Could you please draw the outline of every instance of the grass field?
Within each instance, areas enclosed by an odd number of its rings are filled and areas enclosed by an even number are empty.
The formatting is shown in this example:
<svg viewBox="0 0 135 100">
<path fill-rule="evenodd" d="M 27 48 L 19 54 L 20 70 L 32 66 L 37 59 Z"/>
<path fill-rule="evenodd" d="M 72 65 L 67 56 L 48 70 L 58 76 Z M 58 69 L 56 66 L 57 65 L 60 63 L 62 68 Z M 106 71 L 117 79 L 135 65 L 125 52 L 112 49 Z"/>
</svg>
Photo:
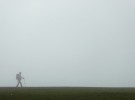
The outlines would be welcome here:
<svg viewBox="0 0 135 100">
<path fill-rule="evenodd" d="M 103 88 L 85 87 L 25 87 L 21 88 L 5 87 L 1 87 L 0 90 L 0 100 L 135 100 L 135 88 Z"/>
</svg>

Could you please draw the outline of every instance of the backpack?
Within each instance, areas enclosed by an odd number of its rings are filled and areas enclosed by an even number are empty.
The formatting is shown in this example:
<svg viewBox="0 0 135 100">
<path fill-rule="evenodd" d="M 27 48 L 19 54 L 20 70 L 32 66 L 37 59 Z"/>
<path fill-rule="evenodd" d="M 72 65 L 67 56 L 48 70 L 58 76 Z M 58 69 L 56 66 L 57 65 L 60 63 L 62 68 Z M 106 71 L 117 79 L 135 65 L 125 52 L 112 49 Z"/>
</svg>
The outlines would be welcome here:
<svg viewBox="0 0 135 100">
<path fill-rule="evenodd" d="M 16 78 L 18 81 L 19 77 L 19 74 L 16 74 Z"/>
</svg>

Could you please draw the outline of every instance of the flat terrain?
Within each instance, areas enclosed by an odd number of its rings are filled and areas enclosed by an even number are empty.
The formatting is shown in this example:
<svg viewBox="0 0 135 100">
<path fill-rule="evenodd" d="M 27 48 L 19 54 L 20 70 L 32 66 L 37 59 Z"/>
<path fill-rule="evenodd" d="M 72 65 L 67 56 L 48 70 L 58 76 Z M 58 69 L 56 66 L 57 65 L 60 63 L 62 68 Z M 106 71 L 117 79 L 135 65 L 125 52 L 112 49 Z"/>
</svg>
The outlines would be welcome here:
<svg viewBox="0 0 135 100">
<path fill-rule="evenodd" d="M 0 90 L 0 100 L 135 100 L 135 88 L 103 88 L 85 87 L 25 87 L 21 88 L 7 87 L 1 87 Z"/>
</svg>

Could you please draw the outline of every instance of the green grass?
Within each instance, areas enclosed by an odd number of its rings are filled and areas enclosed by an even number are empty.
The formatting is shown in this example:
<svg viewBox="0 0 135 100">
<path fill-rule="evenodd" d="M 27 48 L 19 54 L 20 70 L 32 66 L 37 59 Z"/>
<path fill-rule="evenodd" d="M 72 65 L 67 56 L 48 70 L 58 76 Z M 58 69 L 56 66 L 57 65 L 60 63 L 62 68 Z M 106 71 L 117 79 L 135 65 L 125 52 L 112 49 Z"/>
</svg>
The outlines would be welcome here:
<svg viewBox="0 0 135 100">
<path fill-rule="evenodd" d="M 0 100 L 135 100 L 135 88 L 104 88 L 80 87 L 28 87 L 22 88 L 4 87 L 2 88 L 1 86 L 0 91 Z"/>
</svg>

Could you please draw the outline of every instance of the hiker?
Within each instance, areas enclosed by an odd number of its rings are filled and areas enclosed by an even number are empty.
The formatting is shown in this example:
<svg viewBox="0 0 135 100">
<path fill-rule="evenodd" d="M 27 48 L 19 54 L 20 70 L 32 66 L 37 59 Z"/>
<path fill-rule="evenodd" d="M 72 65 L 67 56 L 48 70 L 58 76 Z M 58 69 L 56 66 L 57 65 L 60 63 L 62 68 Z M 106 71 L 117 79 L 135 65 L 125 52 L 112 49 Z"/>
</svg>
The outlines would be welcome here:
<svg viewBox="0 0 135 100">
<path fill-rule="evenodd" d="M 16 79 L 18 82 L 16 87 L 20 86 L 19 85 L 19 83 L 22 88 L 22 85 L 21 80 L 25 78 L 21 76 L 21 72 L 20 71 L 17 75 L 16 73 Z"/>
</svg>

